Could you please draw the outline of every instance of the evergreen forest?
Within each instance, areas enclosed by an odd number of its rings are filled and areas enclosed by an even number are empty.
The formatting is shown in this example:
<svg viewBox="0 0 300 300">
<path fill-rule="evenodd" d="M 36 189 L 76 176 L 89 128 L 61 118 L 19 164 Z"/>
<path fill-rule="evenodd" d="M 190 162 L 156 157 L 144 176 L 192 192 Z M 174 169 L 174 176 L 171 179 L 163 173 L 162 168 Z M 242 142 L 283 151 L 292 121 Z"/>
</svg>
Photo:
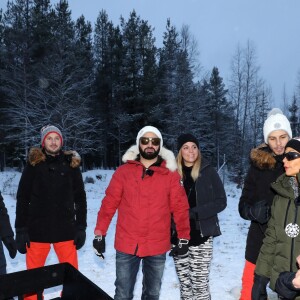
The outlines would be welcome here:
<svg viewBox="0 0 300 300">
<path fill-rule="evenodd" d="M 22 169 L 30 147 L 40 145 L 40 130 L 44 125 L 53 124 L 60 128 L 64 137 L 64 148 L 75 150 L 81 155 L 84 169 L 103 168 L 115 168 L 120 165 L 122 154 L 134 143 L 139 129 L 146 125 L 156 126 L 162 133 L 165 146 L 176 153 L 176 138 L 182 133 L 192 132 L 199 140 L 202 153 L 218 169 L 224 164 L 238 183 L 247 169 L 250 149 L 262 143 L 263 123 L 272 105 L 272 90 L 260 75 L 255 46 L 251 41 L 237 47 L 232 56 L 230 78 L 226 86 L 217 66 L 205 71 L 201 64 L 199 46 L 187 24 L 177 29 L 168 18 L 166 23 L 162 46 L 157 46 L 153 27 L 133 10 L 127 18 L 120 16 L 120 24 L 113 24 L 105 10 L 100 10 L 95 25 L 82 16 L 73 21 L 68 1 L 60 0 L 55 6 L 48 0 L 16 0 L 7 2 L 6 10 L 0 10 L 0 169 L 15 167 Z M 291 100 L 287 99 L 282 108 L 291 121 L 295 136 L 299 133 L 297 94 Z"/>
</svg>

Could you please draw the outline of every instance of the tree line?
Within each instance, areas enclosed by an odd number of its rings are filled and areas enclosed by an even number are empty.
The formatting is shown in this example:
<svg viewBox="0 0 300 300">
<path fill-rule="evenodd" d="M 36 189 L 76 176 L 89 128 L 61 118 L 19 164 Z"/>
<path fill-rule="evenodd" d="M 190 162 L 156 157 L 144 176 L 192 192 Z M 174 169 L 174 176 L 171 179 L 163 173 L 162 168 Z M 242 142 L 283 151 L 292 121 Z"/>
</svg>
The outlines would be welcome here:
<svg viewBox="0 0 300 300">
<path fill-rule="evenodd" d="M 157 47 L 153 27 L 133 10 L 127 19 L 120 17 L 120 25 L 114 25 L 105 10 L 100 10 L 94 26 L 82 16 L 73 21 L 68 1 L 62 0 L 53 6 L 49 0 L 16 0 L 7 2 L 6 11 L 0 11 L 0 112 L 1 116 L 0 135 L 1 168 L 24 164 L 30 147 L 40 144 L 40 128 L 47 124 L 54 124 L 62 130 L 64 137 L 64 146 L 68 149 L 75 149 L 81 154 L 85 168 L 114 168 L 121 164 L 121 156 L 135 140 L 138 130 L 144 125 L 153 125 L 161 130 L 166 147 L 176 152 L 176 139 L 180 133 L 190 132 L 199 138 L 202 152 L 218 169 L 224 160 L 236 178 L 242 177 L 248 164 L 249 149 L 263 141 L 262 126 L 271 102 L 271 90 L 260 76 L 255 47 L 249 40 L 244 47 L 238 46 L 232 58 L 230 82 L 226 87 L 216 65 L 210 72 L 202 69 L 197 42 L 186 24 L 179 30 L 167 19 L 161 47 Z M 299 128 L 297 117 L 298 108 L 296 98 L 290 107 L 291 117 L 294 117 L 295 131 Z"/>
</svg>

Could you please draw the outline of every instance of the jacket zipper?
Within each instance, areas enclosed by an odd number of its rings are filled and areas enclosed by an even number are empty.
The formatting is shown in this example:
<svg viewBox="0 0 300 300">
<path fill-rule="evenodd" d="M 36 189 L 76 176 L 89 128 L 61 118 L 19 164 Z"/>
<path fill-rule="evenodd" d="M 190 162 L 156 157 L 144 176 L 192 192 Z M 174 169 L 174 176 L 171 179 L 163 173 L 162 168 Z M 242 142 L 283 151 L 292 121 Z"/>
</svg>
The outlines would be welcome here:
<svg viewBox="0 0 300 300">
<path fill-rule="evenodd" d="M 290 257 L 290 272 L 294 271 L 293 270 L 293 261 L 294 245 L 294 239 L 293 237 L 291 242 Z M 287 224 L 287 217 L 291 202 L 291 199 L 289 199 L 289 200 L 286 212 L 284 223 L 284 231 L 287 225 L 286 222 Z M 297 219 L 298 210 L 298 206 L 296 206 L 296 211 L 294 219 L 294 224 L 296 223 Z"/>
<path fill-rule="evenodd" d="M 200 234 L 201 237 L 204 237 L 202 231 L 201 224 L 200 220 L 196 220 L 197 223 L 199 224 Z M 197 212 L 198 210 L 197 194 L 196 183 L 198 179 L 195 181 L 195 190 L 196 198 L 196 202 Z"/>
</svg>

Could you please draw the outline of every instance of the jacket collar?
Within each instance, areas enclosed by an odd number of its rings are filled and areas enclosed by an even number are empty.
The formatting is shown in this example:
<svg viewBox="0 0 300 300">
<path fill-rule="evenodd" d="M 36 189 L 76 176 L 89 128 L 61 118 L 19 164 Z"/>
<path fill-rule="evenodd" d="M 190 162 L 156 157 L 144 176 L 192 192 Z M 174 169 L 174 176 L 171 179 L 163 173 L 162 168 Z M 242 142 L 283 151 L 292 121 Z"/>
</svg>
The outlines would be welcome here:
<svg viewBox="0 0 300 300">
<path fill-rule="evenodd" d="M 34 166 L 38 164 L 47 160 L 47 156 L 41 148 L 40 148 L 35 147 L 30 149 L 28 157 L 28 161 L 30 165 Z M 62 150 L 61 155 L 64 155 L 66 159 L 70 162 L 70 166 L 73 168 L 79 167 L 79 166 L 81 162 L 81 158 L 77 152 L 75 151 L 69 150 L 71 151 L 63 151 Z"/>
<path fill-rule="evenodd" d="M 177 169 L 177 165 L 175 157 L 173 152 L 163 147 L 162 147 L 159 154 L 162 158 L 166 162 L 165 167 L 171 171 L 176 171 Z M 137 145 L 133 145 L 126 151 L 122 158 L 122 160 L 125 164 L 127 162 L 136 160 L 139 154 L 139 150 Z"/>
</svg>

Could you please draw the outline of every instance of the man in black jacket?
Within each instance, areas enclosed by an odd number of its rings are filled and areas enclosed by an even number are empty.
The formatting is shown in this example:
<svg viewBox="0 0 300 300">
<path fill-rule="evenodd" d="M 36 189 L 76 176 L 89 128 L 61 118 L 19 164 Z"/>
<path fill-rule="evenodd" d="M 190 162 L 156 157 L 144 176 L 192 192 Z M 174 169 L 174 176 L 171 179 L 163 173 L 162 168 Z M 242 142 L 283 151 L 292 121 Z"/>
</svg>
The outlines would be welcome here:
<svg viewBox="0 0 300 300">
<path fill-rule="evenodd" d="M 42 128 L 41 133 L 41 148 L 32 148 L 29 153 L 28 163 L 23 172 L 20 181 L 17 194 L 16 219 L 15 223 L 17 248 L 19 252 L 26 255 L 26 263 L 28 269 L 39 267 L 44 265 L 52 244 L 60 262 L 68 262 L 78 269 L 77 250 L 81 248 L 85 243 L 86 215 L 87 211 L 86 198 L 81 172 L 79 168 L 80 162 L 80 158 L 76 151 L 62 151 L 63 139 L 61 131 L 56 127 L 51 124 Z M 36 295 L 24 298 L 30 300 L 36 299 Z"/>
<path fill-rule="evenodd" d="M 270 184 L 278 178 L 284 171 L 282 160 L 286 144 L 291 137 L 292 139 L 292 133 L 289 121 L 279 108 L 274 108 L 269 112 L 268 117 L 265 121 L 263 131 L 265 144 L 253 149 L 250 154 L 251 162 L 250 168 L 245 179 L 244 185 L 239 203 L 239 212 L 242 218 L 252 221 L 248 232 L 245 255 L 246 262 L 243 273 L 242 282 L 242 288 L 240 300 L 251 300 L 251 292 L 254 280 L 254 273 L 256 262 L 262 243 L 267 225 L 270 215 L 270 208 L 275 194 L 271 188 Z M 265 291 L 268 281 L 262 280 L 262 284 Z"/>
<path fill-rule="evenodd" d="M 11 227 L 10 221 L 9 220 L 9 216 L 6 209 L 3 198 L 0 191 L 0 275 L 6 274 L 6 262 L 2 244 L 3 241 L 3 243 L 6 247 L 9 252 L 10 257 L 13 258 L 16 256 L 17 251 L 16 244 L 14 238 L 14 233 Z"/>
</svg>

